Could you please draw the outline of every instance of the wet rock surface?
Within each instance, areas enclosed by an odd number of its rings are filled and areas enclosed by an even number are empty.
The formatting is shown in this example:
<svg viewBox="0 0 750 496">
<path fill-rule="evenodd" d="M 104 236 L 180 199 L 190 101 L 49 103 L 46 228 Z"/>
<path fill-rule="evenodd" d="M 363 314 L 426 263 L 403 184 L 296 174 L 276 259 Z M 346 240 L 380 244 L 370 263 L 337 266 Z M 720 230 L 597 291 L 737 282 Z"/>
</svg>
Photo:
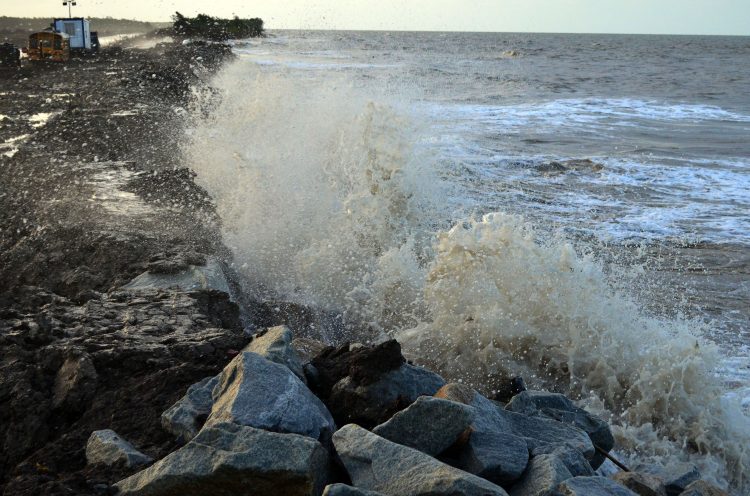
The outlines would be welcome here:
<svg viewBox="0 0 750 496">
<path fill-rule="evenodd" d="M 150 464 L 154 460 L 140 452 L 128 442 L 112 430 L 106 429 L 93 432 L 89 438 L 86 445 L 86 459 L 89 464 L 93 464 L 100 463 L 106 465 L 110 465 L 121 464 L 128 468 L 137 467 Z"/>
<path fill-rule="evenodd" d="M 611 480 L 604 477 L 575 477 L 562 482 L 557 489 L 557 493 L 563 496 L 636 496 L 636 494 L 623 486 L 619 485 Z"/>
<path fill-rule="evenodd" d="M 560 459 L 573 476 L 594 476 L 595 472 L 588 461 L 580 451 L 572 447 L 565 445 L 543 445 L 535 448 L 530 452 L 532 457 L 544 454 L 551 454 Z"/>
<path fill-rule="evenodd" d="M 304 371 L 296 350 L 292 345 L 294 337 L 293 332 L 286 326 L 277 326 L 268 329 L 261 333 L 254 336 L 250 344 L 248 344 L 244 351 L 253 352 L 271 361 L 285 366 L 301 380 L 306 383 Z"/>
<path fill-rule="evenodd" d="M 161 415 L 161 422 L 164 429 L 186 443 L 197 435 L 211 412 L 213 405 L 212 391 L 218 382 L 218 375 L 204 379 L 190 386 L 186 394 L 171 407 Z"/>
<path fill-rule="evenodd" d="M 444 384 L 444 380 L 436 374 L 425 369 L 407 363 L 401 353 L 400 346 L 394 339 L 372 347 L 345 345 L 335 348 L 331 347 L 325 349 L 310 362 L 317 374 L 311 382 L 312 388 L 325 402 L 338 424 L 355 423 L 367 428 L 371 428 L 387 420 L 395 413 L 407 407 L 422 395 L 432 395 Z"/>
<path fill-rule="evenodd" d="M 421 452 L 392 442 L 378 436 L 354 424 L 350 424 L 338 430 L 332 439 L 338 456 L 355 486 L 388 494 L 399 495 L 453 495 L 458 496 L 503 495 L 507 494 L 502 488 L 476 476 L 449 466 Z"/>
<path fill-rule="evenodd" d="M 255 353 L 244 351 L 231 361 L 220 375 L 212 393 L 214 404 L 205 425 L 229 422 L 277 432 L 301 434 L 327 443 L 335 430 L 334 421 L 324 404 L 285 366 L 269 360 Z"/>
<path fill-rule="evenodd" d="M 456 442 L 461 435 L 465 433 L 470 426 L 473 416 L 472 410 L 464 404 L 441 399 L 422 396 L 407 408 L 397 413 L 389 421 L 375 427 L 372 432 L 384 438 L 418 450 L 433 456 L 440 454 Z"/>
<path fill-rule="evenodd" d="M 511 496 L 551 496 L 560 483 L 572 477 L 572 475 L 557 456 L 549 454 L 543 454 L 531 459 L 520 480 L 513 486 L 509 492 Z"/>
<path fill-rule="evenodd" d="M 339 483 L 333 484 L 326 486 L 322 496 L 383 496 L 382 493 L 362 489 Z"/>
<path fill-rule="evenodd" d="M 701 476 L 699 470 L 694 465 L 687 463 L 677 464 L 665 467 L 661 466 L 644 464 L 636 467 L 637 471 L 656 477 L 662 480 L 666 491 L 667 496 L 678 496 L 686 489 L 689 484 L 699 480 Z"/>
<path fill-rule="evenodd" d="M 562 394 L 539 391 L 524 391 L 514 396 L 506 406 L 507 410 L 531 416 L 538 416 L 550 418 L 560 422 L 573 425 L 586 432 L 590 438 L 593 445 L 605 452 L 609 452 L 613 447 L 615 441 L 608 424 L 599 418 L 578 407 L 569 399 Z M 605 458 L 601 452 L 595 452 L 590 459 L 591 468 L 597 469 L 604 462 Z"/>
<path fill-rule="evenodd" d="M 703 480 L 691 482 L 679 496 L 727 496 L 727 493 L 721 489 Z"/>
<path fill-rule="evenodd" d="M 611 477 L 614 481 L 626 487 L 640 496 L 666 496 L 666 491 L 663 480 L 656 476 L 638 472 L 626 472 L 622 471 L 615 474 Z"/>
<path fill-rule="evenodd" d="M 251 495 L 316 495 L 322 492 L 328 472 L 328 453 L 319 443 L 308 437 L 292 434 L 281 434 L 234 424 L 219 424 L 204 429 L 187 445 L 169 455 L 152 466 L 116 484 L 122 495 L 169 495 L 202 496 L 208 494 L 220 496 Z"/>
<path fill-rule="evenodd" d="M 158 420 L 163 412 L 181 396 L 189 385 L 207 376 L 216 374 L 230 358 L 228 351 L 243 347 L 247 340 L 240 329 L 217 327 L 222 319 L 211 312 L 209 307 L 221 307 L 227 300 L 227 295 L 156 291 L 136 293 L 118 292 L 98 296 L 81 305 L 50 293 L 33 291 L 43 302 L 35 312 L 19 313 L 0 322 L 0 345 L 4 353 L 0 369 L 0 412 L 5 420 L 0 426 L 3 469 L 8 476 L 20 475 L 6 490 L 9 494 L 24 493 L 25 481 L 34 481 L 36 477 L 47 479 L 52 486 L 57 485 L 56 474 L 66 479 L 86 469 L 83 448 L 92 431 L 110 427 L 155 457 L 168 453 L 175 445 L 174 438 L 160 429 Z M 73 481 L 77 491 L 85 492 L 87 485 Z M 22 468 L 12 469 L 26 458 Z"/>
<path fill-rule="evenodd" d="M 169 266 L 175 271 L 223 254 L 214 213 L 208 197 L 181 168 L 173 148 L 182 130 L 180 114 L 191 96 L 174 88 L 206 88 L 202 82 L 228 55 L 220 46 L 186 47 L 175 44 L 144 50 L 115 47 L 102 50 L 98 56 L 58 65 L 29 65 L 17 71 L 0 73 L 0 113 L 9 117 L 0 128 L 0 141 L 23 135 L 12 152 L 0 154 L 0 237 L 0 425 L 0 492 L 7 494 L 97 494 L 133 468 L 86 463 L 85 445 L 93 430 L 112 429 L 157 460 L 175 449 L 176 439 L 159 427 L 158 417 L 184 393 L 187 386 L 218 372 L 247 341 L 242 332 L 238 308 L 225 292 L 209 290 L 188 291 L 168 288 L 129 291 L 118 289 L 143 272 Z M 32 115 L 45 117 L 32 126 Z M 171 83 L 157 77 L 169 72 Z"/>
<path fill-rule="evenodd" d="M 519 478 L 526 467 L 530 452 L 537 452 L 541 457 L 560 449 L 574 449 L 589 460 L 595 452 L 587 434 L 575 426 L 536 416 L 531 416 L 506 410 L 469 387 L 461 384 L 452 383 L 445 386 L 439 390 L 436 396 L 469 405 L 474 410 L 474 418 L 471 427 L 471 435 L 463 445 L 457 447 L 455 456 L 459 467 L 498 482 L 510 482 Z M 585 465 L 577 464 L 575 459 L 566 457 L 566 461 L 572 465 L 578 465 L 578 470 L 585 470 Z M 567 469 L 565 463 L 555 455 L 555 461 Z"/>
</svg>

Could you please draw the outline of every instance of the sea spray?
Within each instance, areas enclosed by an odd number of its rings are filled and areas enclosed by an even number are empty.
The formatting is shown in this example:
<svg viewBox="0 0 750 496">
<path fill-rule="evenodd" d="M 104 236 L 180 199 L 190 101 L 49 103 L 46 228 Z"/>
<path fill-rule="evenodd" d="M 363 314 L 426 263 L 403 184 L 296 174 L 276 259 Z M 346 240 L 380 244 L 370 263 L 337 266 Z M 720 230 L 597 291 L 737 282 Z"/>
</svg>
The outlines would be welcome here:
<svg viewBox="0 0 750 496">
<path fill-rule="evenodd" d="M 720 382 L 715 378 L 716 348 L 694 333 L 695 323 L 677 319 L 666 320 L 647 315 L 633 296 L 614 291 L 602 266 L 590 257 L 578 256 L 570 244 L 562 240 L 545 241 L 518 217 L 495 213 L 457 225 L 437 238 L 435 257 L 428 271 L 424 295 L 430 320 L 397 334 L 405 348 L 448 377 L 458 378 L 490 393 L 494 382 L 516 373 L 524 374 L 532 385 L 557 389 L 587 400 L 618 426 L 618 445 L 642 456 L 660 456 L 663 462 L 686 457 L 720 480 L 731 480 L 739 487 L 746 487 L 750 445 L 750 424 L 737 403 L 724 398 Z"/>
<path fill-rule="evenodd" d="M 218 108 L 207 116 L 196 110 L 196 121 L 186 148 L 186 158 L 198 175 L 198 181 L 214 196 L 224 227 L 225 243 L 233 249 L 238 266 L 259 296 L 275 295 L 340 313 L 348 320 L 364 322 L 384 331 L 396 330 L 422 321 L 421 294 L 426 263 L 432 259 L 431 244 L 437 221 L 450 219 L 443 202 L 443 184 L 427 160 L 421 159 L 411 145 L 415 125 L 388 106 L 377 104 L 346 80 L 289 79 L 273 75 L 241 62 L 228 67 L 215 81 L 221 92 L 213 101 Z M 198 101 L 196 109 L 206 108 Z"/>
<path fill-rule="evenodd" d="M 701 338 L 697 324 L 685 319 L 649 316 L 635 295 L 619 290 L 595 255 L 581 255 L 564 239 L 546 236 L 517 216 L 494 213 L 479 219 L 462 219 L 454 213 L 449 186 L 440 178 L 447 173 L 413 144 L 423 138 L 404 109 L 383 92 L 336 77 L 284 77 L 284 72 L 267 73 L 241 60 L 225 69 L 215 82 L 220 95 L 216 110 L 205 116 L 198 112 L 184 151 L 201 184 L 214 196 L 222 220 L 224 237 L 249 285 L 260 296 L 280 297 L 340 313 L 344 319 L 363 322 L 398 337 L 408 353 L 452 379 L 465 381 L 488 392 L 508 373 L 522 374 L 534 385 L 558 389 L 581 398 L 617 425 L 618 446 L 642 459 L 654 458 L 666 463 L 683 458 L 698 463 L 708 477 L 731 482 L 736 491 L 748 490 L 750 427 L 738 404 L 726 399 L 715 375 L 717 350 Z"/>
</svg>

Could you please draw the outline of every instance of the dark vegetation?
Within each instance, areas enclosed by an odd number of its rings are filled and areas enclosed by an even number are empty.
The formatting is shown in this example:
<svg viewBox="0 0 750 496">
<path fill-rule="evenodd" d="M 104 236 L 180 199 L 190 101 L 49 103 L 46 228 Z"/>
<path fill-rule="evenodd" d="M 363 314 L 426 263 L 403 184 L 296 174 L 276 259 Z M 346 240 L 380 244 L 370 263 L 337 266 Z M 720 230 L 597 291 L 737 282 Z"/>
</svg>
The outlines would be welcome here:
<svg viewBox="0 0 750 496">
<path fill-rule="evenodd" d="M 263 20 L 259 18 L 243 19 L 236 16 L 232 19 L 223 19 L 214 17 L 204 14 L 200 14 L 192 18 L 184 16 L 177 11 L 173 17 L 173 29 L 175 34 L 190 37 L 197 37 L 220 41 L 231 39 L 236 39 L 263 36 L 264 32 L 263 25 Z"/>
</svg>

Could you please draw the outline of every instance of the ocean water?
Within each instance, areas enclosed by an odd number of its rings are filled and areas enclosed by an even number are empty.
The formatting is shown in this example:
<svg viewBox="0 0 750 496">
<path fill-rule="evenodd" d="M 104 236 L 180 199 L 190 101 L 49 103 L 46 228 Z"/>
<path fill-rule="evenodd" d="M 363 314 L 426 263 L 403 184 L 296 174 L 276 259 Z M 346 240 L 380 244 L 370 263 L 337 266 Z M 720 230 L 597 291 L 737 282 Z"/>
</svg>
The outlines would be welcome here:
<svg viewBox="0 0 750 496">
<path fill-rule="evenodd" d="M 489 392 L 508 374 L 522 374 L 532 386 L 553 388 L 581 398 L 615 425 L 621 457 L 692 461 L 714 480 L 740 494 L 750 489 L 750 358 L 750 63 L 750 38 L 720 37 L 282 31 L 260 40 L 240 41 L 233 46 L 238 58 L 215 78 L 217 92 L 197 97 L 183 153 L 217 203 L 226 241 L 250 292 L 309 304 L 399 339 L 406 351 L 447 376 Z"/>
</svg>

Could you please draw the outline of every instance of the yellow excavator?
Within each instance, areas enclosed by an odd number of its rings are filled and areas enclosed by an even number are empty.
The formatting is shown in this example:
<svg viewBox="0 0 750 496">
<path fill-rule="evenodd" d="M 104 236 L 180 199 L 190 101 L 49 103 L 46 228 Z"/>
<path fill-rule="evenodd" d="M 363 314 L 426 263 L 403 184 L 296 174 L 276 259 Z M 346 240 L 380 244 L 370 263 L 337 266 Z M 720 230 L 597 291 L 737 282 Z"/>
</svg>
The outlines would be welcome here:
<svg viewBox="0 0 750 496">
<path fill-rule="evenodd" d="M 49 29 L 34 33 L 29 36 L 29 42 L 27 52 L 28 59 L 31 61 L 42 61 L 65 62 L 70 61 L 70 36 L 65 33 L 53 31 Z"/>
</svg>

